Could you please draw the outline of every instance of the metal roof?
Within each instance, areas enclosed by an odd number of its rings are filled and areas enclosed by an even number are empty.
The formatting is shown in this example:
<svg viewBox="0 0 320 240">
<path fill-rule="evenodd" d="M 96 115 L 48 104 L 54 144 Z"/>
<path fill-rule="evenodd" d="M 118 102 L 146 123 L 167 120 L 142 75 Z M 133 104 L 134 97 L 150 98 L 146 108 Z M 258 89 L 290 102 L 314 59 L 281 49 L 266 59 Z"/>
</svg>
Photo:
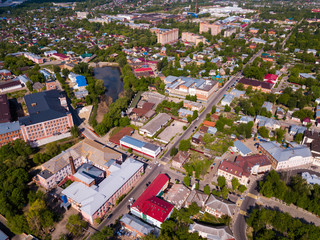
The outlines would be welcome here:
<svg viewBox="0 0 320 240">
<path fill-rule="evenodd" d="M 120 141 L 130 144 L 139 148 L 142 148 L 145 144 L 145 142 L 139 140 L 126 135 L 127 136 L 122 137 L 120 140 Z"/>
<path fill-rule="evenodd" d="M 234 142 L 234 146 L 244 155 L 246 155 L 252 152 L 249 148 L 244 145 L 240 140 L 238 140 Z"/>
<path fill-rule="evenodd" d="M 120 223 L 121 222 L 125 224 L 131 228 L 142 234 L 146 235 L 150 233 L 154 230 L 154 227 L 144 222 L 138 218 L 132 215 L 126 214 L 120 219 Z"/>
<path fill-rule="evenodd" d="M 17 131 L 20 130 L 20 126 L 19 122 L 15 121 L 16 122 L 10 122 L 0 123 L 0 134 L 8 133 L 13 131 Z"/>
</svg>

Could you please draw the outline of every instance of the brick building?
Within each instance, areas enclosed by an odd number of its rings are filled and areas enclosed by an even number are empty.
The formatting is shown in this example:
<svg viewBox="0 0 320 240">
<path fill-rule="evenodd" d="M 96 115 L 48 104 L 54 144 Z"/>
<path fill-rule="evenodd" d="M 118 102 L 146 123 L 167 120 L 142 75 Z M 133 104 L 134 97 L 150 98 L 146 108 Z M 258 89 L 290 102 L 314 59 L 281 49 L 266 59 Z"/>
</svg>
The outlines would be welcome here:
<svg viewBox="0 0 320 240">
<path fill-rule="evenodd" d="M 7 97 L 4 93 L 3 95 L 0 95 L 0 123 L 10 122 L 11 120 L 11 116 L 9 104 Z"/>
<path fill-rule="evenodd" d="M 179 37 L 179 29 L 175 28 L 171 29 L 164 29 L 154 28 L 150 30 L 158 35 L 157 36 L 157 42 L 163 45 L 167 44 L 171 44 L 177 42 Z"/>
<path fill-rule="evenodd" d="M 23 139 L 20 128 L 19 122 L 7 122 L 5 123 L 0 123 L 0 146 L 2 146 L 8 143 L 18 139 Z"/>
<path fill-rule="evenodd" d="M 182 41 L 185 41 L 191 43 L 195 43 L 193 44 L 198 45 L 198 43 L 202 42 L 204 44 L 206 43 L 206 39 L 202 36 L 200 36 L 196 34 L 188 32 L 183 32 L 181 37 Z"/>
<path fill-rule="evenodd" d="M 24 98 L 29 114 L 28 116 L 23 117 L 19 118 L 19 121 L 23 137 L 26 142 L 31 142 L 42 139 L 62 134 L 70 131 L 70 129 L 73 125 L 73 121 L 72 116 L 68 109 L 67 105 L 66 98 L 60 94 L 57 90 L 52 90 L 26 95 Z"/>
<path fill-rule="evenodd" d="M 244 78 L 241 78 L 238 83 L 242 83 L 245 89 L 246 88 L 252 85 L 252 90 L 259 90 L 263 92 L 270 93 L 272 88 L 273 88 L 273 84 L 272 84 L 268 82 L 264 82 L 256 80 Z"/>
</svg>

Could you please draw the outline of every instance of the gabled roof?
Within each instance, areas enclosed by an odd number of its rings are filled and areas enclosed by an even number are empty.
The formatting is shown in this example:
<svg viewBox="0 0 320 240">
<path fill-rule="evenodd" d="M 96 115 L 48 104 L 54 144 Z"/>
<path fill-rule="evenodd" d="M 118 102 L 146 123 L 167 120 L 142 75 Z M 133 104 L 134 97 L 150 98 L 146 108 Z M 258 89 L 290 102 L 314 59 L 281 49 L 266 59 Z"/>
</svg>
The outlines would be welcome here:
<svg viewBox="0 0 320 240">
<path fill-rule="evenodd" d="M 207 207 L 215 210 L 222 213 L 223 215 L 227 215 L 231 217 L 234 213 L 236 206 L 234 203 L 221 199 L 217 198 L 212 195 L 210 195 L 205 205 Z"/>
</svg>

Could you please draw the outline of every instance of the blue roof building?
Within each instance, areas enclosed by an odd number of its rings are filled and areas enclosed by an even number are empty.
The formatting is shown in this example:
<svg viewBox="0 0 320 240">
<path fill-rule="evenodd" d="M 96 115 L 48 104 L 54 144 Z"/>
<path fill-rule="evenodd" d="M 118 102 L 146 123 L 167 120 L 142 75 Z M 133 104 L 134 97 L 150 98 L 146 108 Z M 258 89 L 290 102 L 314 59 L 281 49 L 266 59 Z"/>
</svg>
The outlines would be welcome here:
<svg viewBox="0 0 320 240">
<path fill-rule="evenodd" d="M 76 76 L 76 79 L 77 87 L 84 87 L 88 86 L 87 82 L 85 77 L 81 75 L 77 75 L 79 76 Z"/>
<path fill-rule="evenodd" d="M 239 153 L 243 156 L 245 156 L 252 152 L 249 148 L 244 145 L 240 140 L 238 140 L 234 142 L 234 146 Z"/>
</svg>

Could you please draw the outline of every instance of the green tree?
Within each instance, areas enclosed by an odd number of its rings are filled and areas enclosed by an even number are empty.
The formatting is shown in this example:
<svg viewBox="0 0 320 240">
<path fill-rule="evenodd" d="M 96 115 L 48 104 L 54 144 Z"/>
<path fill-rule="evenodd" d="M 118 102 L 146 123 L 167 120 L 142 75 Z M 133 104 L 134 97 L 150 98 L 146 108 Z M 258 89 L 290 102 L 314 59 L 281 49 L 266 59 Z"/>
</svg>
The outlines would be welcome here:
<svg viewBox="0 0 320 240">
<path fill-rule="evenodd" d="M 226 199 L 228 198 L 228 194 L 229 192 L 226 186 L 224 186 L 221 191 L 222 195 L 223 198 Z"/>
<path fill-rule="evenodd" d="M 294 141 L 298 143 L 301 143 L 303 139 L 303 133 L 297 133 L 294 137 Z"/>
<path fill-rule="evenodd" d="M 26 233 L 30 232 L 29 226 L 28 226 L 26 218 L 23 214 L 21 215 L 16 215 L 12 217 L 8 218 L 8 226 L 10 230 L 14 233 L 18 235 L 19 234 Z"/>
<path fill-rule="evenodd" d="M 264 127 L 260 127 L 258 130 L 258 133 L 264 138 L 269 138 L 269 131 L 266 127 L 262 126 Z"/>
<path fill-rule="evenodd" d="M 170 156 L 174 156 L 178 153 L 178 149 L 174 147 L 173 147 L 170 152 Z"/>
<path fill-rule="evenodd" d="M 231 107 L 229 105 L 225 105 L 224 110 L 226 112 L 230 112 L 231 111 Z"/>
<path fill-rule="evenodd" d="M 231 182 L 232 182 L 232 186 L 233 190 L 236 190 L 239 186 L 240 184 L 237 178 L 233 178 Z"/>
<path fill-rule="evenodd" d="M 218 185 L 220 188 L 224 188 L 222 187 L 226 186 L 226 180 L 224 176 L 219 176 L 218 179 Z"/>
<path fill-rule="evenodd" d="M 240 185 L 238 189 L 241 193 L 242 193 L 248 189 L 243 185 Z"/>
<path fill-rule="evenodd" d="M 185 185 L 186 186 L 190 186 L 191 180 L 190 176 L 188 175 L 186 175 L 183 180 L 183 181 Z"/>
<path fill-rule="evenodd" d="M 83 230 L 87 228 L 87 222 L 83 220 L 82 220 L 80 216 L 76 214 L 77 215 L 73 215 L 69 216 L 68 221 L 66 226 L 67 230 L 75 236 L 76 236 L 80 235 L 83 231 Z"/>
<path fill-rule="evenodd" d="M 213 115 L 216 111 L 216 106 L 213 106 L 211 110 L 211 112 Z"/>
<path fill-rule="evenodd" d="M 182 139 L 179 144 L 179 151 L 187 151 L 191 148 L 191 144 L 190 140 L 186 139 L 187 140 Z"/>
<path fill-rule="evenodd" d="M 209 185 L 205 185 L 204 188 L 204 190 L 203 190 L 205 194 L 210 195 L 211 192 L 210 187 Z"/>
<path fill-rule="evenodd" d="M 90 239 L 95 240 L 104 240 L 109 238 L 113 236 L 114 234 L 114 230 L 113 228 L 108 226 L 104 226 L 101 230 L 102 231 L 98 231 L 90 237 Z"/>
<path fill-rule="evenodd" d="M 79 137 L 80 130 L 78 126 L 76 125 L 75 125 L 71 127 L 70 131 L 72 136 L 75 138 Z"/>
</svg>

